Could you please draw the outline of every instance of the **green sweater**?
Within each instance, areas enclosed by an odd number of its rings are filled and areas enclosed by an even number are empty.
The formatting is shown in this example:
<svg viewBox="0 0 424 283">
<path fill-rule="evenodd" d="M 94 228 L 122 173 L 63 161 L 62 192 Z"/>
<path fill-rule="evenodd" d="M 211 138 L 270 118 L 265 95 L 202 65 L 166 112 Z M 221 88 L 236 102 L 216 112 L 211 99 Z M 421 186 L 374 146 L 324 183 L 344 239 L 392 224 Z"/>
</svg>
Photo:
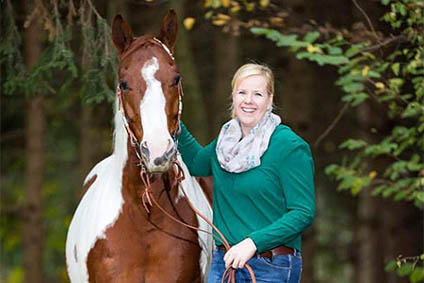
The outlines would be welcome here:
<svg viewBox="0 0 424 283">
<path fill-rule="evenodd" d="M 202 147 L 189 132 L 182 122 L 182 130 L 178 139 L 179 143 L 178 148 L 191 174 L 195 176 L 213 176 L 213 222 L 226 238 L 231 246 L 236 244 L 248 237 L 254 241 L 259 253 L 281 245 L 301 250 L 301 234 L 312 224 L 315 213 L 314 178 L 314 164 L 308 144 L 298 136 L 289 127 L 279 124 L 272 135 L 268 148 L 261 158 L 261 165 L 245 172 L 239 173 L 230 173 L 221 168 L 216 153 L 217 138 L 207 146 Z M 215 244 L 222 245 L 218 239 Z M 220 238 L 214 230 L 215 235 Z"/>
</svg>

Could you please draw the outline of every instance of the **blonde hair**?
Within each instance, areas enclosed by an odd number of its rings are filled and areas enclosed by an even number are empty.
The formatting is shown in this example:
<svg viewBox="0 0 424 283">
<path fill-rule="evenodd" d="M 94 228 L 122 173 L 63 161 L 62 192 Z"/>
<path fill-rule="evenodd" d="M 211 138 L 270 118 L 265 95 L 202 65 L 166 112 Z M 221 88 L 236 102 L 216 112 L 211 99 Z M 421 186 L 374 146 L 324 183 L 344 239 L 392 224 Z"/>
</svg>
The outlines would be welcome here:
<svg viewBox="0 0 424 283">
<path fill-rule="evenodd" d="M 232 90 L 232 95 L 235 90 L 243 79 L 250 76 L 257 75 L 261 75 L 266 79 L 267 87 L 266 86 L 268 96 L 269 96 L 273 106 L 274 88 L 274 76 L 272 70 L 267 66 L 260 64 L 252 63 L 248 63 L 241 66 L 235 73 L 232 80 L 231 84 Z M 231 103 L 230 112 L 231 110 L 231 117 L 234 118 L 235 116 L 233 103 Z"/>
</svg>

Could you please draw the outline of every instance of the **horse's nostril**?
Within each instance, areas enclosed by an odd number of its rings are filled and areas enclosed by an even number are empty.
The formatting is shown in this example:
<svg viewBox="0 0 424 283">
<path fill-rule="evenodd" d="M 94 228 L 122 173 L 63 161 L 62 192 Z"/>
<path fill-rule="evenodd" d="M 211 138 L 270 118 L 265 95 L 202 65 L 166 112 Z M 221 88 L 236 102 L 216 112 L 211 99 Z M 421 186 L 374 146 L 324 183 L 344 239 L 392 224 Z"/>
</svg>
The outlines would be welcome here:
<svg viewBox="0 0 424 283">
<path fill-rule="evenodd" d="M 154 164 L 157 166 L 159 166 L 163 164 L 167 161 L 167 159 L 165 155 L 161 156 L 163 157 L 159 157 L 154 160 Z"/>
</svg>

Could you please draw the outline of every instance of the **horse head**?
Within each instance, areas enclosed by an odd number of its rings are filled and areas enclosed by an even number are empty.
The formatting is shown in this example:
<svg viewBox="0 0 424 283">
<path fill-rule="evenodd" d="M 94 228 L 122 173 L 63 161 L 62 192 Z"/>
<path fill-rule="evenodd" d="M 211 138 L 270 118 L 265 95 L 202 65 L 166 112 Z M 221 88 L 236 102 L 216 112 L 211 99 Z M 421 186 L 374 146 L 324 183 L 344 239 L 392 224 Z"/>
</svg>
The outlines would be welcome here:
<svg viewBox="0 0 424 283">
<path fill-rule="evenodd" d="M 182 94 L 181 79 L 178 69 L 172 54 L 177 35 L 177 17 L 174 11 L 170 10 L 163 20 L 160 32 L 157 37 L 148 36 L 134 37 L 129 26 L 122 16 L 118 15 L 114 18 L 112 28 L 112 39 L 119 52 L 119 63 L 118 76 L 119 80 L 118 91 L 120 108 L 126 121 L 127 131 L 138 155 L 147 171 L 151 173 L 165 172 L 170 168 L 176 156 L 176 133 L 178 129 L 181 109 L 181 98 Z"/>
</svg>

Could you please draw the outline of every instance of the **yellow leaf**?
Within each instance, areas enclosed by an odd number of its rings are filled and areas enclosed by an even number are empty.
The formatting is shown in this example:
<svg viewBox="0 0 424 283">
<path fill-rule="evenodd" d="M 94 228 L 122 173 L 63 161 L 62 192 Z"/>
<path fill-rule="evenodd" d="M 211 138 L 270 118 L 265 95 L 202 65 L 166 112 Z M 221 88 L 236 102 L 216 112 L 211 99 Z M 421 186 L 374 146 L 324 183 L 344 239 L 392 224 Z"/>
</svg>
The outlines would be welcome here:
<svg viewBox="0 0 424 283">
<path fill-rule="evenodd" d="M 219 13 L 218 13 L 216 17 L 217 20 L 223 20 L 227 21 L 231 19 L 231 17 L 225 14 Z"/>
<path fill-rule="evenodd" d="M 384 90 L 385 89 L 385 85 L 383 83 L 379 82 L 377 82 L 376 84 L 375 82 L 375 87 L 381 90 Z"/>
<path fill-rule="evenodd" d="M 310 44 L 308 44 L 307 49 L 308 52 L 311 53 L 318 53 L 322 50 L 318 47 L 316 47 Z"/>
<path fill-rule="evenodd" d="M 184 19 L 183 24 L 186 29 L 187 30 L 191 30 L 195 22 L 195 19 L 191 17 L 188 17 Z"/>
<path fill-rule="evenodd" d="M 377 176 L 377 172 L 375 171 L 371 171 L 368 176 L 370 179 L 373 179 Z"/>
<path fill-rule="evenodd" d="M 367 77 L 370 69 L 369 66 L 365 66 L 362 71 L 362 75 L 363 77 Z"/>
<path fill-rule="evenodd" d="M 269 5 L 270 1 L 268 0 L 261 0 L 260 2 L 260 6 L 263 7 L 267 7 Z"/>
<path fill-rule="evenodd" d="M 240 10 L 240 6 L 236 5 L 238 6 L 233 6 L 230 10 L 231 13 L 236 13 Z"/>
<path fill-rule="evenodd" d="M 226 24 L 228 22 L 225 20 L 213 20 L 212 23 L 217 26 L 222 26 Z"/>
<path fill-rule="evenodd" d="M 221 0 L 221 2 L 222 6 L 226 8 L 230 6 L 230 0 Z"/>
</svg>

